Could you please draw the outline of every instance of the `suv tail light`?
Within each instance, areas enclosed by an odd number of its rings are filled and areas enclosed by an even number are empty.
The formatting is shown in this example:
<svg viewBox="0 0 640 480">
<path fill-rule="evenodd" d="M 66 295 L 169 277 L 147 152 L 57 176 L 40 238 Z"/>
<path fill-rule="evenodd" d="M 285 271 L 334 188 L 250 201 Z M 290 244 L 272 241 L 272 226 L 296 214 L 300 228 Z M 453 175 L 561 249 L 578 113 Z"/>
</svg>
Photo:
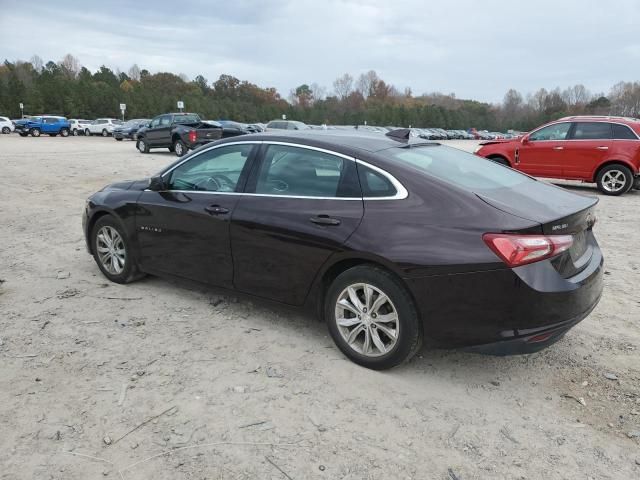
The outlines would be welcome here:
<svg viewBox="0 0 640 480">
<path fill-rule="evenodd" d="M 483 235 L 483 239 L 491 250 L 510 267 L 515 267 L 543 260 L 554 256 L 569 249 L 573 243 L 573 237 L 570 235 L 552 235 L 548 236 L 540 235 L 527 235 L 487 233 Z"/>
<path fill-rule="evenodd" d="M 193 144 L 194 143 L 196 142 L 196 137 L 197 135 L 195 130 L 191 130 L 188 135 L 189 139 L 189 142 Z"/>
</svg>

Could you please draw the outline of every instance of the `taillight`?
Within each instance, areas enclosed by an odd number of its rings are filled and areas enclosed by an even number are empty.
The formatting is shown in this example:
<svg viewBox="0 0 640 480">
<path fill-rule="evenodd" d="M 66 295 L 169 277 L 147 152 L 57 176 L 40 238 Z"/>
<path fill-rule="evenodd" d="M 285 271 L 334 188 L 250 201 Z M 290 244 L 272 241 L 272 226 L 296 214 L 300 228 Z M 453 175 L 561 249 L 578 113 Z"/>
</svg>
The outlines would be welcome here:
<svg viewBox="0 0 640 480">
<path fill-rule="evenodd" d="M 515 267 L 543 260 L 554 256 L 570 248 L 573 242 L 573 237 L 570 235 L 552 235 L 548 236 L 540 235 L 527 235 L 487 233 L 483 235 L 483 239 L 491 250 L 510 267 Z"/>
<path fill-rule="evenodd" d="M 190 131 L 188 136 L 189 138 L 190 143 L 195 143 L 196 141 L 197 134 L 195 130 L 191 130 L 193 131 Z"/>
</svg>

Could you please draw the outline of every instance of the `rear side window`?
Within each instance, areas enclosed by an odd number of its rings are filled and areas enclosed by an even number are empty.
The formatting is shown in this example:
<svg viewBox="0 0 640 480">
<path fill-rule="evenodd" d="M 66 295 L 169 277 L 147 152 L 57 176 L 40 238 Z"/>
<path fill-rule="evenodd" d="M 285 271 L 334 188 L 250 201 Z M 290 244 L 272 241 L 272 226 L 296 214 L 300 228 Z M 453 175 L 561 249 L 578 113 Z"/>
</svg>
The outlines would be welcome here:
<svg viewBox="0 0 640 480">
<path fill-rule="evenodd" d="M 265 155 L 258 178 L 255 191 L 259 194 L 300 196 L 311 197 L 332 197 L 344 196 L 339 191 L 343 170 L 347 161 L 340 157 L 326 153 L 308 149 L 281 145 L 270 145 Z"/>
<path fill-rule="evenodd" d="M 613 139 L 633 140 L 637 140 L 638 138 L 628 126 L 619 124 L 612 124 L 613 134 Z"/>
<path fill-rule="evenodd" d="M 611 124 L 604 122 L 576 122 L 573 133 L 571 138 L 577 140 L 604 139 L 612 139 Z"/>
<path fill-rule="evenodd" d="M 391 197 L 396 195 L 397 191 L 387 177 L 359 163 L 357 166 L 360 183 L 362 191 L 363 197 Z"/>
<path fill-rule="evenodd" d="M 534 180 L 516 171 L 483 158 L 454 148 L 442 146 L 424 146 L 407 149 L 401 148 L 393 148 L 388 151 L 394 160 L 398 160 L 416 169 L 418 173 L 423 173 L 467 190 L 478 192 L 487 192 L 504 188 L 511 188 Z"/>
</svg>

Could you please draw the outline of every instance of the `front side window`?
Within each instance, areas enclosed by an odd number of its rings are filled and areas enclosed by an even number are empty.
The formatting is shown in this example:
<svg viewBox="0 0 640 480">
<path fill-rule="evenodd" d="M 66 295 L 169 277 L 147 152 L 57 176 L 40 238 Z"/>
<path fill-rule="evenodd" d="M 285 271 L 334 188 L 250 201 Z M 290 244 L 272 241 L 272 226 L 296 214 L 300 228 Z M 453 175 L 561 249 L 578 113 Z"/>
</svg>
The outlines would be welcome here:
<svg viewBox="0 0 640 480">
<path fill-rule="evenodd" d="M 350 196 L 339 192 L 342 177 L 347 161 L 341 157 L 318 151 L 304 148 L 281 145 L 270 145 L 265 155 L 256 185 L 256 193 L 262 194 L 319 197 L 327 197 Z"/>
<path fill-rule="evenodd" d="M 151 128 L 154 128 L 159 126 L 160 124 L 161 117 L 155 117 L 151 122 Z"/>
<path fill-rule="evenodd" d="M 637 140 L 638 138 L 632 130 L 628 126 L 619 124 L 612 124 L 613 134 L 613 139 L 630 140 Z"/>
<path fill-rule="evenodd" d="M 235 192 L 242 172 L 253 146 L 252 144 L 240 144 L 216 148 L 203 152 L 188 160 L 173 170 L 169 175 L 168 188 L 172 190 L 178 190 L 220 192 Z"/>
<path fill-rule="evenodd" d="M 529 136 L 529 140 L 532 141 L 565 140 L 567 136 L 571 123 L 559 123 L 544 127 L 534 132 Z"/>
<path fill-rule="evenodd" d="M 571 138 L 575 140 L 588 140 L 611 139 L 612 137 L 611 127 L 609 123 L 603 122 L 576 122 L 573 133 Z"/>
<path fill-rule="evenodd" d="M 165 116 L 160 117 L 160 126 L 167 126 L 171 125 L 171 116 L 167 115 L 163 115 Z"/>
</svg>

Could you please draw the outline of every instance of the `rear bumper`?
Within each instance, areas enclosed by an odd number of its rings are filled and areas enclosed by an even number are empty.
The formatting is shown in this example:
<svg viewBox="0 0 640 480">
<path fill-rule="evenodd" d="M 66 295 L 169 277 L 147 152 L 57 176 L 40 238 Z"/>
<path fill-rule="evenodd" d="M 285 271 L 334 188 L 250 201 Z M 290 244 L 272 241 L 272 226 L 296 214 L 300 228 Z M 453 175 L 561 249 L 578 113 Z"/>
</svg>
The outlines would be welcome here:
<svg viewBox="0 0 640 480">
<path fill-rule="evenodd" d="M 515 330 L 514 333 L 522 335 L 514 338 L 465 348 L 464 350 L 468 352 L 500 356 L 514 355 L 535 353 L 555 343 L 563 337 L 567 332 L 590 314 L 599 301 L 596 301 L 588 310 L 574 318 L 553 326 L 526 330 Z"/>
</svg>

